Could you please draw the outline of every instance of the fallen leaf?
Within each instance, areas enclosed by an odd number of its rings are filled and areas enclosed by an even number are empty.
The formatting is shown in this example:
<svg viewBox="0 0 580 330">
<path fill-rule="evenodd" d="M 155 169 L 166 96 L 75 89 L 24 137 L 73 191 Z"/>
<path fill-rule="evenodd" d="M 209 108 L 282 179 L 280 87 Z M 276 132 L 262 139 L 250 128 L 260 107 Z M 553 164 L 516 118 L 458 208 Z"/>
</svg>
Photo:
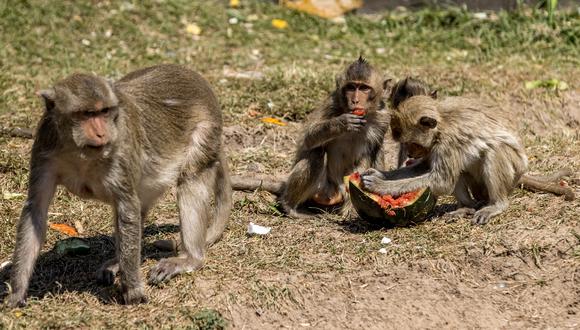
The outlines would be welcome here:
<svg viewBox="0 0 580 330">
<path fill-rule="evenodd" d="M 281 126 L 286 126 L 287 124 L 283 122 L 278 119 L 270 117 L 265 117 L 261 119 L 262 122 L 267 123 L 273 124 Z"/>
<path fill-rule="evenodd" d="M 288 27 L 288 25 L 287 21 L 280 19 L 272 19 L 271 23 L 272 25 L 273 26 L 278 29 L 284 29 Z"/>
<path fill-rule="evenodd" d="M 21 193 L 17 193 L 5 192 L 4 194 L 3 192 L 2 198 L 5 200 L 9 200 L 24 196 L 25 195 Z"/>
<path fill-rule="evenodd" d="M 548 79 L 546 80 L 539 80 L 527 81 L 525 84 L 525 88 L 528 89 L 544 88 L 554 90 L 561 90 L 559 91 L 567 90 L 569 86 L 566 82 L 558 80 L 559 79 Z"/>
<path fill-rule="evenodd" d="M 14 311 L 13 314 L 16 318 L 19 318 L 23 316 L 24 314 L 23 312 L 19 311 Z"/>
<path fill-rule="evenodd" d="M 185 31 L 189 34 L 196 36 L 200 35 L 202 31 L 201 27 L 194 23 L 188 23 L 186 26 Z"/>
<path fill-rule="evenodd" d="M 76 229 L 66 224 L 54 223 L 50 223 L 49 226 L 52 229 L 60 232 L 69 236 L 78 236 L 78 233 Z"/>
</svg>

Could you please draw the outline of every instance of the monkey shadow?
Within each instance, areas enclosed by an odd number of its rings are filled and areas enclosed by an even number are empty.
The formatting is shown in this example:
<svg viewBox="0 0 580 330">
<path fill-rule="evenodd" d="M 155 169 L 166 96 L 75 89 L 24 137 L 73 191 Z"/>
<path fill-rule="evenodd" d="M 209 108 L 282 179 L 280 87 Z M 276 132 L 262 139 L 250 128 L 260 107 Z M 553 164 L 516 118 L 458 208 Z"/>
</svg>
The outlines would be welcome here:
<svg viewBox="0 0 580 330">
<path fill-rule="evenodd" d="M 426 222 L 431 221 L 435 218 L 438 218 L 447 213 L 458 208 L 455 203 L 445 203 L 443 204 L 437 204 L 429 214 L 423 219 L 421 221 L 411 222 L 405 225 L 396 225 L 383 220 L 367 220 L 357 216 L 349 219 L 338 222 L 346 231 L 357 234 L 380 230 L 387 230 L 395 228 L 407 227 L 408 228 L 418 226 Z"/>
<path fill-rule="evenodd" d="M 114 257 L 115 251 L 115 245 L 113 237 L 106 235 L 98 235 L 82 238 L 90 247 L 87 254 L 81 255 L 63 255 L 56 252 L 55 248 L 40 255 L 35 265 L 28 292 L 27 299 L 42 299 L 47 296 L 54 296 L 69 292 L 86 293 L 94 295 L 103 304 L 110 304 L 122 302 L 122 296 L 116 285 L 108 286 L 102 286 L 97 284 L 95 276 L 97 269 L 106 261 Z M 149 225 L 144 230 L 144 237 L 162 233 L 172 233 L 180 231 L 178 225 Z M 8 284 L 12 266 L 7 266 L 0 271 L 0 303 L 5 299 L 9 292 Z M 143 259 L 160 259 L 174 253 L 158 251 L 152 244 L 144 244 L 143 249 Z"/>
</svg>

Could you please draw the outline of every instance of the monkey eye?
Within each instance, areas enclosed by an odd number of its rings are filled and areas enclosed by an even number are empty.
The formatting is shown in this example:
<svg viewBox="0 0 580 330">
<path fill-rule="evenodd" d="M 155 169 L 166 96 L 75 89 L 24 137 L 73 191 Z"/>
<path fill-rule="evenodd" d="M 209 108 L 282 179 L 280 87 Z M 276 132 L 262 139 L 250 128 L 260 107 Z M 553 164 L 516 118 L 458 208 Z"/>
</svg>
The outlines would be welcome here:
<svg viewBox="0 0 580 330">
<path fill-rule="evenodd" d="M 371 91 L 371 87 L 367 85 L 360 85 L 359 88 L 360 91 L 365 93 L 369 93 Z"/>
<path fill-rule="evenodd" d="M 345 85 L 344 90 L 348 92 L 352 92 L 356 90 L 357 89 L 357 85 L 352 83 L 348 83 L 350 84 Z"/>
</svg>

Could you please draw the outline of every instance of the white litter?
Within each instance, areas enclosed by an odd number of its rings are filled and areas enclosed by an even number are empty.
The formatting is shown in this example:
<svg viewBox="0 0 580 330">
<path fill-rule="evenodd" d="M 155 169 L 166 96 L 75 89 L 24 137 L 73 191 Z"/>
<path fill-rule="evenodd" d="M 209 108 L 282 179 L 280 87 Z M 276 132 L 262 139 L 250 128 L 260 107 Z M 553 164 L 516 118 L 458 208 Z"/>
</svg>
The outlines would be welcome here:
<svg viewBox="0 0 580 330">
<path fill-rule="evenodd" d="M 386 254 L 387 253 L 387 249 L 386 248 L 382 248 L 377 251 L 382 254 Z"/>
<path fill-rule="evenodd" d="M 391 239 L 387 237 L 383 237 L 381 241 L 381 244 L 389 244 L 393 241 Z"/>
<path fill-rule="evenodd" d="M 270 233 L 271 229 L 271 227 L 268 227 L 257 225 L 252 222 L 250 222 L 248 226 L 248 228 L 247 233 L 251 235 L 253 234 L 260 235 L 265 235 Z"/>
</svg>

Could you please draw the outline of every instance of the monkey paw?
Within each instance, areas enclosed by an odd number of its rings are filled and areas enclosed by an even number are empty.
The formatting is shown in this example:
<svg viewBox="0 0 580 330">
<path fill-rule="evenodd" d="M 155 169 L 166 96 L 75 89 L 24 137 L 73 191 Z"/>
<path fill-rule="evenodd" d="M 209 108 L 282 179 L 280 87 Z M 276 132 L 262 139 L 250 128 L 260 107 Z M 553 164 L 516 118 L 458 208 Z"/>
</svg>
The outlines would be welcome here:
<svg viewBox="0 0 580 330">
<path fill-rule="evenodd" d="M 128 288 L 123 286 L 122 288 L 122 292 L 124 303 L 125 304 L 129 305 L 130 304 L 137 304 L 146 303 L 149 301 L 148 300 L 145 294 L 143 286 L 139 286 L 135 288 Z"/>
<path fill-rule="evenodd" d="M 26 304 L 26 300 L 24 295 L 16 294 L 10 294 L 6 300 L 6 304 L 9 308 L 24 307 Z"/>
<path fill-rule="evenodd" d="M 182 273 L 191 272 L 201 268 L 203 264 L 202 260 L 189 257 L 174 257 L 170 258 L 163 259 L 156 265 L 152 268 L 149 274 L 148 283 L 153 285 L 161 283 L 166 281 L 177 275 Z"/>
<path fill-rule="evenodd" d="M 447 213 L 447 216 L 451 218 L 461 218 L 469 216 L 473 216 L 475 213 L 476 212 L 475 209 L 467 207 L 460 207 L 454 211 Z"/>
<path fill-rule="evenodd" d="M 119 266 L 117 258 L 114 258 L 107 261 L 97 270 L 96 275 L 96 280 L 98 284 L 105 285 L 111 285 L 115 282 L 115 277 L 119 270 Z"/>
<path fill-rule="evenodd" d="M 472 224 L 483 225 L 487 223 L 494 215 L 493 211 L 489 209 L 484 208 L 479 210 L 475 213 L 475 214 L 472 220 L 471 219 Z"/>
<path fill-rule="evenodd" d="M 376 169 L 372 168 L 369 168 L 360 174 L 363 176 L 374 176 L 383 179 L 385 179 L 385 175 L 380 171 Z"/>
<path fill-rule="evenodd" d="M 364 189 L 368 191 L 382 195 L 386 194 L 383 190 L 381 186 L 383 180 L 380 178 L 374 175 L 366 175 L 366 174 L 361 176 Z"/>
</svg>

